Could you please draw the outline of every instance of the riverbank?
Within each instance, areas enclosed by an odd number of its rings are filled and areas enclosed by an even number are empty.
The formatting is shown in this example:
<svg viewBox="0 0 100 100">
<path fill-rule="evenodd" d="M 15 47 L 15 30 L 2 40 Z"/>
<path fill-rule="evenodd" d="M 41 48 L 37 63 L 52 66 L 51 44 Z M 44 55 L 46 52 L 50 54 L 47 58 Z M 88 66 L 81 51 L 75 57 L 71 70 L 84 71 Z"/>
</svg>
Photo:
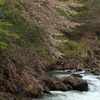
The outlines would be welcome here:
<svg viewBox="0 0 100 100">
<path fill-rule="evenodd" d="M 54 76 L 55 76 L 61 79 L 64 79 L 65 77 L 66 76 L 66 77 L 71 75 L 72 73 L 77 74 L 79 74 L 83 76 L 83 79 L 87 81 L 89 86 L 89 91 L 85 92 L 86 91 L 80 92 L 75 90 L 73 91 L 74 90 L 65 92 L 59 91 L 51 91 L 52 95 L 46 95 L 42 98 L 44 99 L 37 99 L 39 100 L 66 100 L 64 99 L 73 100 L 81 100 L 79 99 L 85 100 L 83 99 L 88 100 L 99 100 L 100 92 L 100 83 L 99 85 L 100 81 L 100 74 L 99 76 L 95 75 L 94 75 L 90 73 L 86 74 L 88 73 L 85 73 L 85 71 L 79 71 L 75 72 L 77 71 L 70 72 L 70 75 L 69 72 L 70 71 L 65 71 L 61 70 L 63 71 L 58 70 L 58 71 L 51 72 L 53 77 Z M 32 99 L 35 100 L 36 100 L 36 99 Z M 66 72 L 66 74 L 64 73 Z"/>
</svg>

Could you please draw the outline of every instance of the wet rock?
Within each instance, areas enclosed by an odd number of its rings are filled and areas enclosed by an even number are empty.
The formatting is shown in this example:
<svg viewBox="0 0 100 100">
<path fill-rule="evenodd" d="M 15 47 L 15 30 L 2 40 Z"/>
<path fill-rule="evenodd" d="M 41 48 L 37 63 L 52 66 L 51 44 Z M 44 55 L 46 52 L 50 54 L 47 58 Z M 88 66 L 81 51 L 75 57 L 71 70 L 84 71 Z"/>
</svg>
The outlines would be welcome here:
<svg viewBox="0 0 100 100">
<path fill-rule="evenodd" d="M 67 74 L 70 74 L 74 71 L 69 70 L 68 69 Z"/>
<path fill-rule="evenodd" d="M 100 75 L 100 69 L 98 68 L 94 68 L 90 69 L 90 72 L 94 74 L 95 75 Z"/>
<path fill-rule="evenodd" d="M 87 81 L 83 80 L 82 78 L 71 76 L 67 77 L 66 80 L 65 78 L 63 82 L 66 84 L 70 84 L 68 85 L 72 86 L 73 90 L 84 91 L 88 91 L 88 85 Z"/>
<path fill-rule="evenodd" d="M 100 77 L 96 77 L 96 78 L 100 80 Z"/>
<path fill-rule="evenodd" d="M 100 75 L 100 71 L 96 71 L 95 70 L 94 75 Z"/>
<path fill-rule="evenodd" d="M 65 85 L 67 86 L 69 90 L 73 90 L 73 87 L 68 84 Z"/>
<path fill-rule="evenodd" d="M 50 78 L 46 80 L 44 80 L 45 84 L 49 87 L 50 90 L 57 90 L 64 91 L 68 91 L 69 89 L 60 79 L 56 77 L 51 77 L 53 78 Z"/>
<path fill-rule="evenodd" d="M 85 69 L 85 74 L 87 74 L 91 73 L 91 69 L 87 69 L 86 71 Z"/>
<path fill-rule="evenodd" d="M 76 68 L 76 71 L 82 71 L 82 69 L 80 68 Z"/>
<path fill-rule="evenodd" d="M 82 78 L 82 75 L 78 74 L 72 74 L 71 76 L 75 77 L 79 77 Z"/>
</svg>

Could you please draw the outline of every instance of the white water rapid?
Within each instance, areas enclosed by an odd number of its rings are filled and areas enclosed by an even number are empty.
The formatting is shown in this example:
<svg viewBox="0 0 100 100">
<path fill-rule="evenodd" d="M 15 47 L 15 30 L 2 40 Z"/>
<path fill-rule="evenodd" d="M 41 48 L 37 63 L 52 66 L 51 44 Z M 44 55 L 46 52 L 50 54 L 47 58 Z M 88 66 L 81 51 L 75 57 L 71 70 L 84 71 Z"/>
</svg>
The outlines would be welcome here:
<svg viewBox="0 0 100 100">
<path fill-rule="evenodd" d="M 40 99 L 32 99 L 35 100 L 100 100 L 100 76 L 88 75 L 82 74 L 83 78 L 83 79 L 87 80 L 87 81 L 89 85 L 89 91 L 87 92 L 71 91 L 64 92 L 60 91 L 51 91 L 52 95 L 45 95 L 44 98 Z M 54 73 L 57 73 L 53 75 L 61 79 L 66 77 L 70 75 L 69 74 L 65 74 L 65 72 L 58 71 Z"/>
</svg>

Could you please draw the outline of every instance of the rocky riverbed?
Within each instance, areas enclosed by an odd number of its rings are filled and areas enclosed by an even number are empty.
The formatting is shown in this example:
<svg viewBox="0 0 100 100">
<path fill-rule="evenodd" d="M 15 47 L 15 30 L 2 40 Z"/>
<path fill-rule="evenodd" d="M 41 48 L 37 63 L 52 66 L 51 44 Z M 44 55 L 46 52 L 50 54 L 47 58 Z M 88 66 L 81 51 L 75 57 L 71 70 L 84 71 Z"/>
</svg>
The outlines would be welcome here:
<svg viewBox="0 0 100 100">
<path fill-rule="evenodd" d="M 52 82 L 52 84 L 54 83 L 53 82 L 57 85 L 57 87 L 53 90 L 51 91 L 51 95 L 45 95 L 43 99 L 37 99 L 38 100 L 67 100 L 65 99 L 70 100 L 81 100 L 79 99 L 84 100 L 99 100 L 100 92 L 100 75 L 96 76 L 98 75 L 94 75 L 91 73 L 87 73 L 87 70 L 86 72 L 84 71 L 71 71 L 73 70 L 69 71 L 65 70 L 67 71 L 59 70 L 57 71 L 49 72 L 50 77 L 51 76 L 55 76 L 50 78 Z M 86 90 L 87 91 L 82 91 L 75 88 L 75 89 L 74 91 L 73 87 L 69 88 L 71 89 L 66 91 L 64 90 L 65 91 L 61 90 L 60 91 L 61 87 L 59 88 L 58 85 L 61 86 L 62 86 L 63 89 L 63 87 L 61 83 L 61 79 L 60 81 L 61 78 L 64 83 L 65 80 L 65 82 L 67 81 L 68 82 L 68 78 L 69 80 L 70 78 L 69 83 L 71 83 L 72 87 L 74 85 L 78 86 L 79 88 L 79 89 L 83 89 L 81 88 L 83 87 L 79 87 L 80 85 L 78 85 L 80 81 L 79 81 L 77 85 L 77 80 L 75 79 L 78 79 L 82 81 L 81 83 L 83 82 L 84 84 L 84 80 L 88 85 L 88 88 L 85 88 L 89 90 L 88 91 Z M 87 86 L 86 83 L 85 86 Z M 57 90 L 58 88 L 60 89 L 58 90 Z M 55 83 L 60 83 L 58 84 Z M 36 99 L 32 99 L 35 100 L 36 100 Z M 68 85 L 68 83 L 66 84 Z M 53 86 L 54 86 L 54 85 L 51 85 Z"/>
</svg>

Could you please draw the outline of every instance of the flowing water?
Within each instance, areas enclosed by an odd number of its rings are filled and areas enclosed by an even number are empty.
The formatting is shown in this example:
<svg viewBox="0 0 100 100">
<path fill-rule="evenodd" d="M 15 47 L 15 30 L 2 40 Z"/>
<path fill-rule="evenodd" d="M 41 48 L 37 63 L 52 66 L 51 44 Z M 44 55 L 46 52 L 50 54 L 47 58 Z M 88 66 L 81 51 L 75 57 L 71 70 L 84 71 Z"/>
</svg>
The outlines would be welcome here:
<svg viewBox="0 0 100 100">
<path fill-rule="evenodd" d="M 87 81 L 89 85 L 89 91 L 88 92 L 84 92 L 74 91 L 76 90 L 72 91 L 63 92 L 61 91 L 51 91 L 52 95 L 45 95 L 44 98 L 40 99 L 37 100 L 100 100 L 100 76 L 96 76 L 89 74 L 91 75 L 87 74 L 89 75 L 83 74 L 82 73 L 84 73 L 84 71 L 81 72 L 79 72 L 77 73 L 81 73 L 81 76 L 82 75 L 84 80 L 88 80 Z M 71 75 L 65 71 L 57 71 L 55 72 L 50 73 L 54 76 L 59 77 L 57 78 L 63 79 L 68 76 Z M 38 99 L 34 99 L 32 100 L 36 100 Z"/>
</svg>

